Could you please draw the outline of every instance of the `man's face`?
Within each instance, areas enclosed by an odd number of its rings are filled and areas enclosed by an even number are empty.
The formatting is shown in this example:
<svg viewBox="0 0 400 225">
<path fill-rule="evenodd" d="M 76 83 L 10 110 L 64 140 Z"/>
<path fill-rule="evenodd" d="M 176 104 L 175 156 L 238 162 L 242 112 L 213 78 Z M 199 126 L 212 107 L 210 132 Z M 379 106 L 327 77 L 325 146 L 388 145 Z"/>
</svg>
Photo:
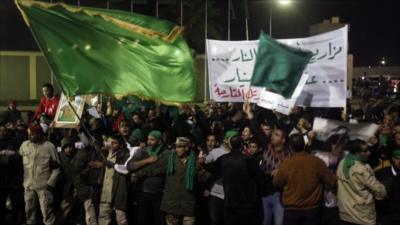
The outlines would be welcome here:
<svg viewBox="0 0 400 225">
<path fill-rule="evenodd" d="M 263 124 L 260 125 L 263 132 L 266 136 L 271 137 L 272 133 L 272 129 L 271 126 Z"/>
<path fill-rule="evenodd" d="M 4 138 L 6 135 L 6 128 L 4 126 L 0 126 L 0 140 Z"/>
<path fill-rule="evenodd" d="M 44 96 L 48 98 L 51 98 L 53 96 L 53 92 L 50 88 L 46 87 L 43 87 L 42 90 Z"/>
<path fill-rule="evenodd" d="M 242 138 L 243 140 L 247 140 L 251 138 L 252 136 L 252 135 L 251 131 L 249 127 L 245 127 L 242 132 Z"/>
<path fill-rule="evenodd" d="M 187 152 L 188 152 L 189 148 L 190 147 L 186 144 L 177 144 L 175 149 L 176 151 L 177 156 L 180 158 L 184 157 Z"/>
<path fill-rule="evenodd" d="M 110 139 L 111 149 L 112 152 L 114 152 L 118 151 L 121 145 L 118 140 L 112 139 Z"/>
<path fill-rule="evenodd" d="M 75 154 L 76 150 L 72 147 L 68 146 L 69 147 L 65 147 L 64 150 L 65 154 L 68 156 L 73 156 Z"/>
<path fill-rule="evenodd" d="M 208 151 L 209 150 L 213 149 L 214 148 L 215 148 L 216 143 L 216 139 L 214 135 L 209 135 L 207 138 L 206 143 Z"/>
<path fill-rule="evenodd" d="M 284 134 L 282 130 L 274 129 L 276 130 L 273 130 L 271 138 L 271 143 L 274 147 L 275 146 L 281 145 L 285 143 L 285 139 Z"/>
<path fill-rule="evenodd" d="M 140 124 L 141 122 L 141 120 L 139 116 L 140 115 L 134 114 L 132 117 L 133 122 L 137 123 L 135 124 Z"/>
<path fill-rule="evenodd" d="M 255 154 L 259 151 L 259 147 L 257 143 L 250 143 L 249 146 L 249 151 L 250 155 L 254 155 Z"/>
<path fill-rule="evenodd" d="M 130 135 L 130 128 L 127 126 L 122 126 L 119 128 L 119 132 L 122 136 L 126 137 Z"/>
<path fill-rule="evenodd" d="M 147 145 L 150 147 L 155 147 L 159 142 L 157 138 L 156 140 L 156 138 L 152 136 L 148 136 Z"/>
<path fill-rule="evenodd" d="M 392 157 L 393 165 L 396 169 L 400 169 L 400 157 Z"/>
<path fill-rule="evenodd" d="M 28 131 L 28 137 L 30 141 L 34 143 L 38 143 L 40 140 L 40 134 L 36 133 L 38 132 L 32 132 L 29 128 Z"/>
<path fill-rule="evenodd" d="M 371 153 L 369 148 L 367 144 L 366 144 L 362 146 L 362 150 L 356 154 L 360 157 L 366 159 L 369 157 L 370 153 Z"/>
<path fill-rule="evenodd" d="M 300 118 L 297 124 L 297 128 L 299 129 L 303 128 L 306 129 L 310 129 L 311 126 L 308 120 L 304 118 Z"/>
<path fill-rule="evenodd" d="M 397 132 L 394 136 L 395 144 L 398 146 L 400 146 L 400 131 L 398 134 Z"/>
</svg>

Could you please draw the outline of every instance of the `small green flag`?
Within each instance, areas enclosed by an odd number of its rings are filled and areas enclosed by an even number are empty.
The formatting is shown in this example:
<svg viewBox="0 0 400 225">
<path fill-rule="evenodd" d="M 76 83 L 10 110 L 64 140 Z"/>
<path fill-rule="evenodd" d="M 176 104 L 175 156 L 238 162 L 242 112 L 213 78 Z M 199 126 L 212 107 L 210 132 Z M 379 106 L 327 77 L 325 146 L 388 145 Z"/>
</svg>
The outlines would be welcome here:
<svg viewBox="0 0 400 225">
<path fill-rule="evenodd" d="M 28 0 L 16 0 L 16 4 L 33 34 L 65 95 L 70 96 L 85 94 L 135 95 L 142 98 L 156 100 L 166 103 L 178 103 L 191 102 L 195 99 L 196 87 L 196 79 L 191 52 L 181 34 L 183 28 L 168 21 L 123 11 L 71 6 L 61 3 L 54 4 Z"/>
<path fill-rule="evenodd" d="M 280 43 L 270 37 L 263 32 L 261 32 L 259 39 L 259 44 L 256 61 L 253 72 L 251 83 L 252 86 L 266 87 L 269 90 L 285 97 L 286 98 L 290 98 L 298 84 L 303 72 L 312 56 L 311 52 L 299 50 Z"/>
</svg>

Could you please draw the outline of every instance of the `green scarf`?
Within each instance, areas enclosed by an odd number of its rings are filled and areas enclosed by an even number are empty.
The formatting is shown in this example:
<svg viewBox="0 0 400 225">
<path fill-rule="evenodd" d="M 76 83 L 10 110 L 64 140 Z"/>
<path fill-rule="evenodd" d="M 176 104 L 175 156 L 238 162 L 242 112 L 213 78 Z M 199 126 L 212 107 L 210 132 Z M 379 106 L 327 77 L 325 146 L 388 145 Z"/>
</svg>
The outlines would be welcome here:
<svg viewBox="0 0 400 225">
<path fill-rule="evenodd" d="M 163 150 L 164 146 L 161 142 L 160 144 L 159 144 L 156 146 L 151 148 L 148 152 L 149 155 L 152 156 L 159 156 Z"/>
<path fill-rule="evenodd" d="M 195 173 L 196 165 L 196 156 L 194 152 L 195 151 L 190 150 L 190 153 L 188 159 L 186 171 L 186 179 L 185 177 L 186 185 L 186 189 L 189 190 L 193 190 Z M 175 151 L 171 151 L 171 152 L 168 159 L 167 170 L 167 174 L 168 176 L 173 175 L 174 171 L 175 161 L 176 157 L 176 153 Z"/>
<path fill-rule="evenodd" d="M 392 153 L 392 157 L 400 157 L 400 149 L 395 149 Z"/>
<path fill-rule="evenodd" d="M 344 160 L 343 167 L 343 172 L 346 178 L 349 179 L 350 173 L 349 175 L 350 168 L 354 165 L 356 161 L 364 162 L 365 163 L 368 159 L 369 158 L 364 158 L 357 156 L 353 154 L 348 154 Z"/>
</svg>

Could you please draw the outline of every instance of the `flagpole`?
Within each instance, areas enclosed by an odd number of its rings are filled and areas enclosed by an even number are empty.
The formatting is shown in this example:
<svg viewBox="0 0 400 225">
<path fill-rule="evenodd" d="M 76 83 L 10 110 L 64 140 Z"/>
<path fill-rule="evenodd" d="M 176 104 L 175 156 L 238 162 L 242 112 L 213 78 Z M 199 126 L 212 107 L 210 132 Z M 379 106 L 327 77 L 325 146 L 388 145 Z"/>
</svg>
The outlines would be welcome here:
<svg viewBox="0 0 400 225">
<path fill-rule="evenodd" d="M 107 0 L 107 9 L 110 9 L 110 2 L 111 1 Z"/>
<path fill-rule="evenodd" d="M 80 0 L 77 1 L 77 6 L 80 7 L 81 3 L 80 5 Z"/>
<path fill-rule="evenodd" d="M 156 0 L 156 17 L 159 18 L 159 0 Z"/>
<path fill-rule="evenodd" d="M 207 68 L 207 44 L 208 26 L 208 0 L 205 0 L 205 46 L 204 69 L 204 102 L 208 101 L 207 100 L 207 76 L 208 73 Z"/>
<path fill-rule="evenodd" d="M 132 14 L 133 12 L 133 5 L 134 1 L 132 0 L 130 0 L 130 10 Z"/>
<path fill-rule="evenodd" d="M 183 0 L 180 0 L 180 25 L 183 26 Z M 207 6 L 207 3 L 206 4 Z"/>
<path fill-rule="evenodd" d="M 231 0 L 228 0 L 228 41 L 230 41 L 231 25 Z"/>
<path fill-rule="evenodd" d="M 248 9 L 247 0 L 244 0 L 244 4 L 245 16 L 245 20 L 246 36 L 246 40 L 249 40 L 249 36 L 248 23 L 249 16 Z"/>
</svg>

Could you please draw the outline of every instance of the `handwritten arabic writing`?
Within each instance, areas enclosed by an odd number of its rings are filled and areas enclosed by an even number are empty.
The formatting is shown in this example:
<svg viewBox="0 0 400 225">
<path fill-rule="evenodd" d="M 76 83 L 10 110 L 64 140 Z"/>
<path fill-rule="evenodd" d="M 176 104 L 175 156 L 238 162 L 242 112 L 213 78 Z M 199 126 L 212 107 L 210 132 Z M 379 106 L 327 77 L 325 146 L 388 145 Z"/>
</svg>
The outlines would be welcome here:
<svg viewBox="0 0 400 225">
<path fill-rule="evenodd" d="M 311 77 L 307 80 L 306 85 L 309 85 L 318 83 L 317 79 L 316 81 L 317 77 L 318 76 L 312 75 L 314 76 L 309 76 Z M 320 80 L 320 82 L 324 84 L 329 84 L 327 83 L 331 84 L 338 83 L 343 83 L 344 81 L 343 79 L 339 79 L 337 80 L 331 80 L 325 81 L 325 80 L 321 82 Z"/>
<path fill-rule="evenodd" d="M 336 55 L 338 55 L 341 51 L 342 53 L 343 47 L 341 46 L 334 46 L 331 41 L 328 44 L 328 48 L 324 51 L 320 51 L 320 49 L 317 49 L 313 51 L 313 56 L 310 60 L 310 64 L 323 59 L 331 60 L 335 59 Z"/>
<path fill-rule="evenodd" d="M 239 68 L 236 68 L 236 74 L 232 76 L 234 77 L 228 80 L 225 80 L 224 83 L 229 83 L 234 82 L 236 78 L 237 78 L 238 83 L 239 82 L 250 82 L 251 78 L 250 80 L 250 74 L 249 74 L 244 71 L 241 72 L 242 76 L 240 76 L 239 72 Z M 244 77 L 248 77 L 248 79 L 241 79 Z"/>
<path fill-rule="evenodd" d="M 256 59 L 257 53 L 257 49 L 255 48 L 252 48 L 248 49 L 240 49 L 240 55 L 236 57 L 232 57 L 231 62 L 248 62 L 255 61 Z M 210 60 L 215 62 L 218 61 L 225 62 L 229 62 L 230 60 L 230 58 L 220 57 L 214 57 Z"/>
<path fill-rule="evenodd" d="M 246 99 L 257 101 L 258 99 L 259 94 L 257 89 L 251 88 L 250 89 L 244 85 L 240 85 L 235 87 L 233 86 L 228 86 L 224 87 L 217 85 L 219 84 L 214 84 L 213 91 L 217 96 L 219 98 L 238 98 L 240 99 L 237 99 L 242 101 Z"/>
</svg>

